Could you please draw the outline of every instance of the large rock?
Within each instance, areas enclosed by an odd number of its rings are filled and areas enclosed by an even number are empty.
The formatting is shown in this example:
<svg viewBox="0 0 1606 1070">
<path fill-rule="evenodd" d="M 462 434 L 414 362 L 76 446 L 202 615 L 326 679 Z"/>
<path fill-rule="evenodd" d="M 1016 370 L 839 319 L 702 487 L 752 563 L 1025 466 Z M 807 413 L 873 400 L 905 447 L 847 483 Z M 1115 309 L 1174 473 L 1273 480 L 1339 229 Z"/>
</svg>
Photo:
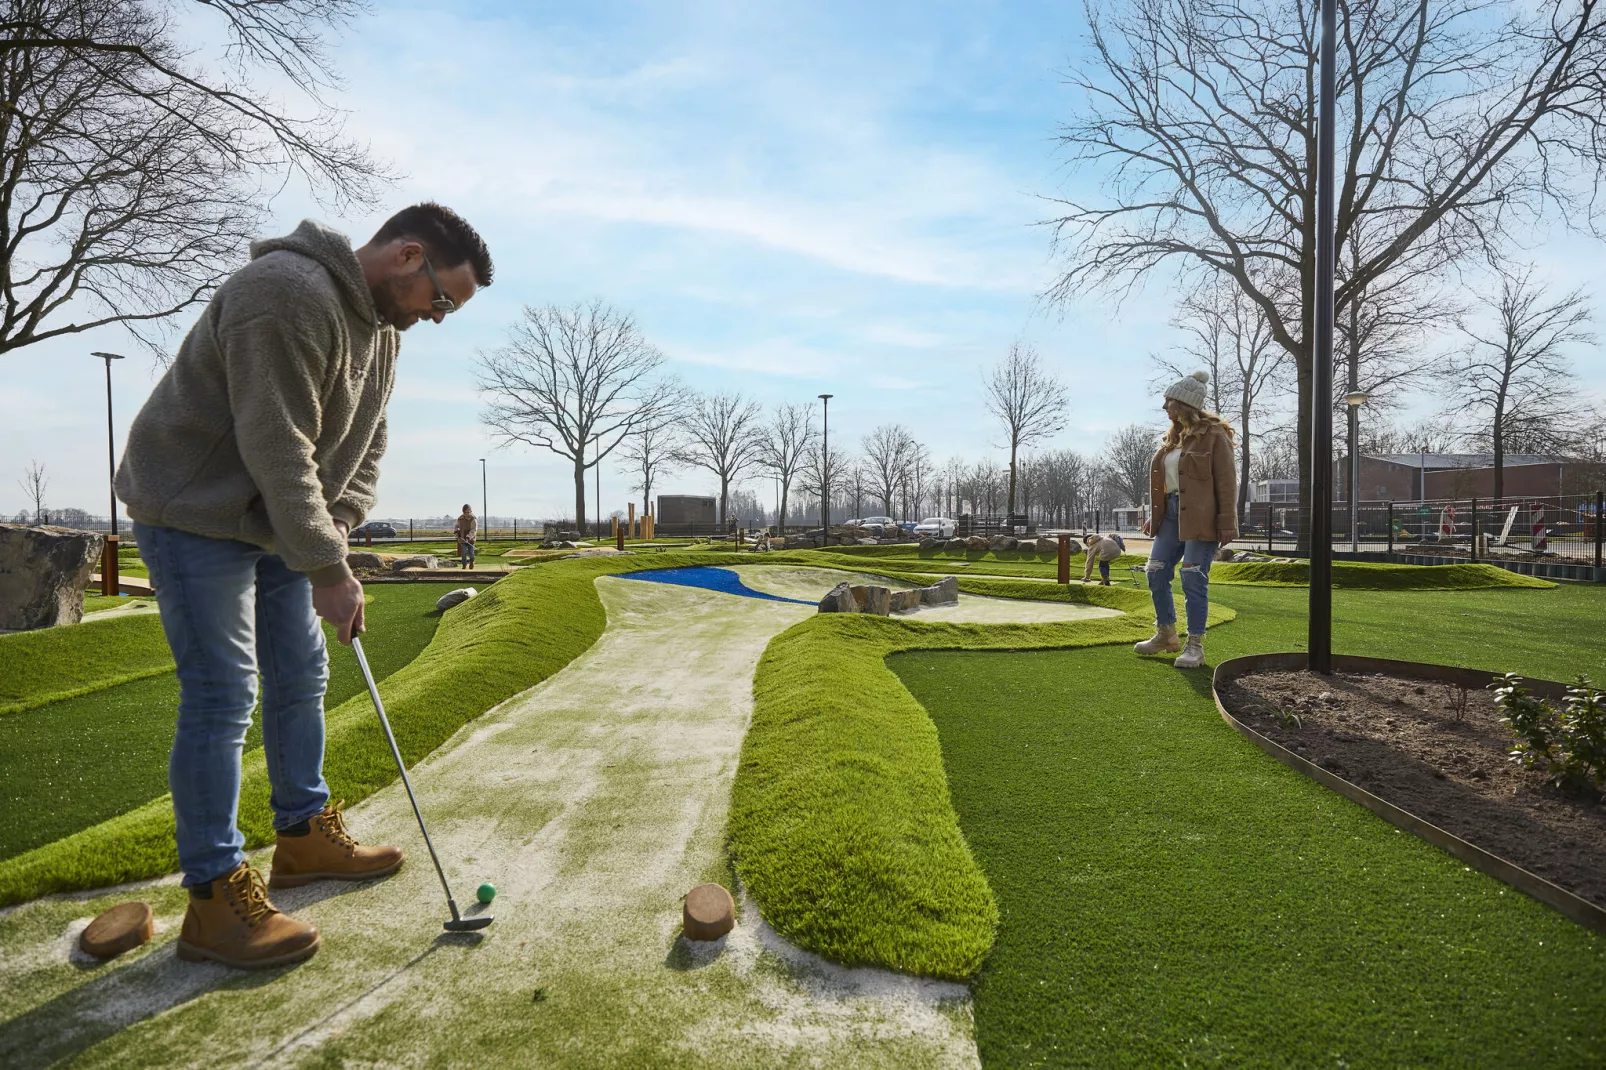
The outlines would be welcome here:
<svg viewBox="0 0 1606 1070">
<path fill-rule="evenodd" d="M 854 585 L 850 589 L 861 613 L 886 616 L 891 613 L 891 592 L 888 588 L 876 586 L 860 586 Z"/>
<path fill-rule="evenodd" d="M 919 593 L 923 604 L 934 605 L 958 602 L 958 593 L 957 578 L 949 575 L 935 584 L 920 589 Z"/>
<path fill-rule="evenodd" d="M 921 589 L 916 589 L 890 591 L 890 610 L 895 613 L 906 612 L 916 609 L 922 604 L 922 598 Z"/>
<path fill-rule="evenodd" d="M 967 547 L 967 541 L 962 538 L 955 537 L 947 540 L 942 544 L 942 549 L 949 552 L 964 551 Z"/>
<path fill-rule="evenodd" d="M 965 541 L 966 548 L 970 550 L 980 550 L 984 551 L 989 549 L 989 542 L 986 537 L 978 535 L 974 535 L 967 538 Z"/>
<path fill-rule="evenodd" d="M 414 555 L 398 558 L 390 562 L 391 571 L 400 571 L 410 568 L 417 568 L 434 569 L 439 567 L 437 557 L 430 555 Z"/>
<path fill-rule="evenodd" d="M 385 559 L 379 554 L 374 552 L 358 551 L 360 552 L 349 552 L 346 560 L 347 566 L 353 570 L 382 570 L 387 567 Z"/>
<path fill-rule="evenodd" d="M 77 623 L 82 619 L 84 591 L 104 549 L 105 537 L 100 534 L 51 526 L 34 527 L 0 524 L 0 631 L 27 630 Z"/>
<path fill-rule="evenodd" d="M 990 547 L 994 552 L 1003 551 L 1008 551 L 1016 549 L 1017 544 L 1017 540 L 1011 536 L 1000 535 L 994 537 L 990 543 Z"/>
<path fill-rule="evenodd" d="M 443 611 L 450 609 L 477 595 L 476 589 L 472 587 L 466 587 L 452 590 L 440 597 L 437 601 L 437 609 Z"/>
<path fill-rule="evenodd" d="M 855 613 L 860 612 L 858 602 L 854 596 L 850 584 L 845 581 L 837 585 L 822 598 L 819 603 L 818 611 L 822 613 Z"/>
<path fill-rule="evenodd" d="M 928 536 L 921 539 L 919 543 L 919 550 L 922 552 L 931 552 L 939 549 L 942 544 L 936 539 Z"/>
<path fill-rule="evenodd" d="M 1039 553 L 1057 553 L 1058 549 L 1058 539 L 1047 537 L 1041 537 L 1036 540 L 1036 548 Z"/>
</svg>

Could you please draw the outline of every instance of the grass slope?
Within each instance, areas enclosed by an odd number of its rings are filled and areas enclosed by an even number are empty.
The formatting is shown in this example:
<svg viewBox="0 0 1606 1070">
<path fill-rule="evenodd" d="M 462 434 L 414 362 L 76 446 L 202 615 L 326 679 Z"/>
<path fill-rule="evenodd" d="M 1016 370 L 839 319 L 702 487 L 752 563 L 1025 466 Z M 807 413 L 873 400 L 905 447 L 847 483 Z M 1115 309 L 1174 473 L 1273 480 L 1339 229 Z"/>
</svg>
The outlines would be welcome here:
<svg viewBox="0 0 1606 1070">
<path fill-rule="evenodd" d="M 139 614 L 111 619 L 97 620 L 71 626 L 0 635 L 0 715 L 14 714 L 130 681 L 172 671 L 173 661 L 156 614 Z"/>
<path fill-rule="evenodd" d="M 176 722 L 179 686 L 169 657 L 166 672 L 35 708 L 0 720 L 0 859 L 9 858 L 112 818 L 159 797 L 167 792 L 167 762 Z M 430 641 L 440 617 L 433 604 L 450 584 L 389 584 L 370 586 L 366 618 L 370 633 L 370 665 L 381 681 L 411 661 Z M 354 658 L 336 653 L 332 630 L 325 627 L 332 653 L 326 706 L 331 709 L 364 689 Z M 52 631 L 83 646 L 94 639 L 79 626 Z M 248 751 L 261 746 L 260 720 L 254 719 L 245 744 Z M 159 617 L 153 614 L 126 619 L 146 621 L 160 629 Z"/>
<path fill-rule="evenodd" d="M 593 584 L 599 575 L 681 565 L 727 563 L 722 557 L 657 554 L 646 557 L 587 558 L 515 573 L 445 615 L 424 652 L 379 686 L 406 761 L 415 763 L 450 737 L 459 727 L 501 701 L 544 680 L 590 646 L 602 632 L 605 615 Z M 0 863 L 0 907 L 49 893 L 93 888 L 170 873 L 176 868 L 171 803 L 165 795 L 136 809 Z M 325 775 L 335 796 L 353 803 L 395 779 L 394 765 L 365 692 L 327 711 Z M 268 843 L 272 836 L 265 765 L 259 751 L 245 756 L 239 823 L 250 847 Z M 331 656 L 336 664 L 352 657 L 338 648 Z"/>
<path fill-rule="evenodd" d="M 733 787 L 729 837 L 735 869 L 772 926 L 794 943 L 845 965 L 873 964 L 943 978 L 962 979 L 973 975 L 991 946 L 997 915 L 990 891 L 961 835 L 949 799 L 938 740 L 929 717 L 884 664 L 889 653 L 911 649 L 1071 647 L 1135 641 L 1147 635 L 1148 596 L 1137 591 L 1097 587 L 1048 588 L 1026 581 L 966 579 L 960 585 L 974 593 L 1085 602 L 1128 611 L 1134 615 L 1070 623 L 1027 625 L 958 625 L 852 615 L 815 617 L 774 639 L 755 674 L 755 707 Z M 1217 610 L 1213 621 L 1231 615 Z"/>
<path fill-rule="evenodd" d="M 1031 653 L 908 652 L 889 663 L 936 722 L 960 825 L 998 900 L 1001 918 L 996 948 L 978 977 L 975 1009 L 980 1052 L 987 1066 L 1149 1066 L 1158 1064 L 1596 1066 L 1606 1062 L 1606 939 L 1402 832 L 1259 752 L 1221 722 L 1211 703 L 1206 674 L 1186 674 L 1115 648 Z M 1519 671 L 1553 679 L 1606 670 L 1606 650 L 1592 639 L 1606 601 L 1600 589 L 1564 587 L 1555 590 L 1339 594 L 1335 600 L 1335 644 L 1340 651 Z M 1238 612 L 1234 624 L 1210 632 L 1211 659 L 1303 646 L 1306 596 L 1294 590 L 1234 588 L 1215 595 Z"/>
</svg>

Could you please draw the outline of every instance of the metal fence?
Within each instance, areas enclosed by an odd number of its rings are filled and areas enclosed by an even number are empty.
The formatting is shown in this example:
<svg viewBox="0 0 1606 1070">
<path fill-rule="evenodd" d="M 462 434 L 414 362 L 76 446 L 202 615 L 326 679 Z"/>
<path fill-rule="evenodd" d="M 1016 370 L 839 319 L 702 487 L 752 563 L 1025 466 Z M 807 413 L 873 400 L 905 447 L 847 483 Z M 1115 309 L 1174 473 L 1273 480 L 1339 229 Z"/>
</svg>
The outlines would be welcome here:
<svg viewBox="0 0 1606 1070">
<path fill-rule="evenodd" d="M 1470 561 L 1551 560 L 1600 566 L 1606 534 L 1601 514 L 1606 494 L 1513 497 L 1500 500 L 1470 498 L 1356 503 L 1353 532 L 1349 504 L 1340 502 L 1333 507 L 1332 526 L 1335 550 L 1369 553 L 1429 553 L 1438 557 L 1463 557 Z M 1251 503 L 1241 528 L 1238 546 L 1262 546 L 1273 552 L 1295 552 L 1308 528 L 1307 518 L 1297 504 Z"/>
</svg>

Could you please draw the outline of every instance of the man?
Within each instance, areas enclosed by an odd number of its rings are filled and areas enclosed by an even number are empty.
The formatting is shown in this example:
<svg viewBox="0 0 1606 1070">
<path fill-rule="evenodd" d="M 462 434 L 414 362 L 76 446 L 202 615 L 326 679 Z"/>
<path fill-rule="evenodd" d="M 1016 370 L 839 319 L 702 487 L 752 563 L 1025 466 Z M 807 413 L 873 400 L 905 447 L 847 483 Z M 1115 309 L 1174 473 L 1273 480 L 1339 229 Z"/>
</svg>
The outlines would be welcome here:
<svg viewBox="0 0 1606 1070">
<path fill-rule="evenodd" d="M 455 533 L 462 570 L 472 567 L 477 554 L 476 540 L 477 524 L 470 504 L 465 503 L 455 525 Z"/>
<path fill-rule="evenodd" d="M 371 509 L 386 439 L 385 410 L 394 380 L 399 334 L 424 317 L 437 323 L 492 281 L 492 263 L 480 235 L 448 208 L 427 202 L 400 211 L 361 249 L 323 225 L 308 220 L 286 237 L 253 243 L 250 262 L 220 286 L 133 423 L 116 481 L 154 585 L 181 687 L 178 723 L 169 769 L 179 861 L 191 897 L 176 950 L 180 958 L 259 969 L 306 959 L 318 950 L 318 930 L 275 909 L 260 874 L 246 863 L 237 818 L 242 749 L 261 678 L 263 738 L 277 838 L 269 885 L 279 889 L 319 879 L 362 880 L 390 874 L 403 862 L 399 848 L 360 846 L 347 831 L 322 775 L 327 654 L 319 617 L 335 628 L 342 644 L 363 629 L 363 590 L 345 564 L 347 535 Z"/>
</svg>

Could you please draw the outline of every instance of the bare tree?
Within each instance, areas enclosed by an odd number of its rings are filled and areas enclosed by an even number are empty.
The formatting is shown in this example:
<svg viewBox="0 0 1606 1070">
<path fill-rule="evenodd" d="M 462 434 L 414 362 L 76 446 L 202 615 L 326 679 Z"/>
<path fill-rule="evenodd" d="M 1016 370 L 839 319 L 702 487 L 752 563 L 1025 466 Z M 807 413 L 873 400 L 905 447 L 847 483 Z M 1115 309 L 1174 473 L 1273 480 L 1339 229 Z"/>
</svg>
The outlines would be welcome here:
<svg viewBox="0 0 1606 1070">
<path fill-rule="evenodd" d="M 878 427 L 863 439 L 862 447 L 866 478 L 871 489 L 882 502 L 884 515 L 894 516 L 894 500 L 906 477 L 907 471 L 920 447 L 906 428 L 899 423 Z"/>
<path fill-rule="evenodd" d="M 705 469 L 718 477 L 720 492 L 720 523 L 726 523 L 730 485 L 740 474 L 760 464 L 763 448 L 759 425 L 761 410 L 757 402 L 746 399 L 738 393 L 714 393 L 693 397 L 682 424 L 682 437 L 676 455 L 680 463 Z"/>
<path fill-rule="evenodd" d="M 1389 423 L 1369 423 L 1363 426 L 1361 453 L 1392 454 L 1424 454 L 1447 453 L 1455 449 L 1460 437 L 1449 420 L 1426 418 L 1404 425 Z"/>
<path fill-rule="evenodd" d="M 1490 302 L 1494 322 L 1484 329 L 1462 325 L 1469 344 L 1454 364 L 1452 413 L 1480 412 L 1485 424 L 1471 436 L 1486 445 L 1493 451 L 1494 498 L 1503 499 L 1503 467 L 1507 450 L 1543 453 L 1565 450 L 1573 444 L 1579 429 L 1575 386 L 1565 354 L 1569 347 L 1595 341 L 1588 325 L 1592 316 L 1587 295 L 1579 288 L 1553 300 L 1534 278 L 1533 266 L 1515 267 L 1501 263 L 1496 266 L 1501 291 Z"/>
<path fill-rule="evenodd" d="M 1209 372 L 1209 403 L 1214 412 L 1225 413 L 1238 425 L 1239 472 L 1250 472 L 1252 432 L 1264 410 L 1267 392 L 1283 385 L 1290 363 L 1286 351 L 1274 343 L 1264 312 L 1227 279 L 1209 277 L 1182 298 L 1174 324 L 1184 330 L 1183 360 L 1162 356 L 1154 358 L 1168 379 L 1184 377 L 1201 365 Z M 1248 480 L 1240 481 L 1237 511 L 1241 523 L 1246 515 L 1249 493 Z"/>
<path fill-rule="evenodd" d="M 641 492 L 643 516 L 651 512 L 652 488 L 661 476 L 676 469 L 679 465 L 675 453 L 677 443 L 675 420 L 678 414 L 674 407 L 666 407 L 662 418 L 646 422 L 625 438 L 619 449 L 621 465 L 632 479 L 630 490 Z"/>
<path fill-rule="evenodd" d="M 1121 429 L 1111 436 L 1102 452 L 1100 460 L 1107 482 L 1127 499 L 1127 504 L 1143 507 L 1150 492 L 1150 477 L 1153 459 L 1158 449 L 1159 435 L 1155 428 L 1134 424 Z"/>
<path fill-rule="evenodd" d="M 812 420 L 812 406 L 798 404 L 778 406 L 763 433 L 759 464 L 775 476 L 779 484 L 778 525 L 784 529 L 787 517 L 789 492 L 804 464 L 806 456 L 814 441 L 815 432 Z"/>
<path fill-rule="evenodd" d="M 576 524 L 584 531 L 587 471 L 645 426 L 661 423 L 680 401 L 683 393 L 677 382 L 655 378 L 665 358 L 645 339 L 630 315 L 596 300 L 586 305 L 526 307 L 504 346 L 477 357 L 479 390 L 489 398 L 481 421 L 504 443 L 518 442 L 550 451 L 572 462 Z"/>
<path fill-rule="evenodd" d="M 847 493 L 853 485 L 859 467 L 839 446 L 832 446 L 828 454 L 823 451 L 821 442 L 817 439 L 807 448 L 798 477 L 799 494 L 811 499 L 816 513 L 822 501 L 831 501 L 834 505 L 837 499 Z M 809 515 L 806 509 L 803 515 Z"/>
<path fill-rule="evenodd" d="M 22 479 L 18 481 L 26 496 L 33 504 L 33 523 L 43 523 L 44 509 L 44 502 L 48 481 L 45 472 L 45 466 L 36 460 L 31 460 Z"/>
<path fill-rule="evenodd" d="M 180 50 L 161 7 L 116 0 L 2 0 L 4 36 L 0 49 L 0 353 L 116 322 L 159 353 L 165 320 L 204 299 L 239 262 L 241 250 L 263 220 L 268 194 L 294 171 L 309 180 L 315 195 L 337 206 L 371 203 L 389 175 L 362 147 L 344 137 L 340 113 L 323 102 L 319 92 L 336 82 L 323 51 L 323 35 L 364 9 L 358 0 L 204 0 L 196 4 L 224 17 L 231 35 L 230 76 L 209 78 Z M 248 83 L 253 69 L 288 75 L 313 107 L 304 120 Z"/>
<path fill-rule="evenodd" d="M 992 371 L 985 383 L 987 409 L 1005 425 L 1010 453 L 1007 513 L 1015 512 L 1018 452 L 1059 431 L 1064 425 L 1069 396 L 1061 382 L 1043 368 L 1041 358 L 1031 346 L 1019 342 L 1012 344 L 1007 355 Z"/>
<path fill-rule="evenodd" d="M 1074 163 L 1104 172 L 1107 196 L 1097 201 L 1068 200 L 1052 225 L 1068 266 L 1050 296 L 1065 301 L 1089 291 L 1123 293 L 1161 267 L 1228 277 L 1264 312 L 1274 340 L 1294 358 L 1299 383 L 1298 434 L 1302 473 L 1330 460 L 1309 456 L 1315 278 L 1317 20 L 1311 5 L 1287 0 L 1137 0 L 1118 8 L 1089 10 L 1093 62 L 1069 78 L 1086 102 L 1060 136 Z M 1495 8 L 1481 0 L 1339 0 L 1336 262 L 1352 265 L 1335 296 L 1339 323 L 1358 294 L 1391 272 L 1433 276 L 1477 250 L 1489 251 L 1548 211 L 1570 225 L 1594 226 L 1606 164 L 1606 81 L 1600 79 L 1606 12 L 1594 1 L 1552 0 Z M 1368 239 L 1362 257 L 1352 261 L 1348 247 L 1363 219 Z"/>
</svg>

